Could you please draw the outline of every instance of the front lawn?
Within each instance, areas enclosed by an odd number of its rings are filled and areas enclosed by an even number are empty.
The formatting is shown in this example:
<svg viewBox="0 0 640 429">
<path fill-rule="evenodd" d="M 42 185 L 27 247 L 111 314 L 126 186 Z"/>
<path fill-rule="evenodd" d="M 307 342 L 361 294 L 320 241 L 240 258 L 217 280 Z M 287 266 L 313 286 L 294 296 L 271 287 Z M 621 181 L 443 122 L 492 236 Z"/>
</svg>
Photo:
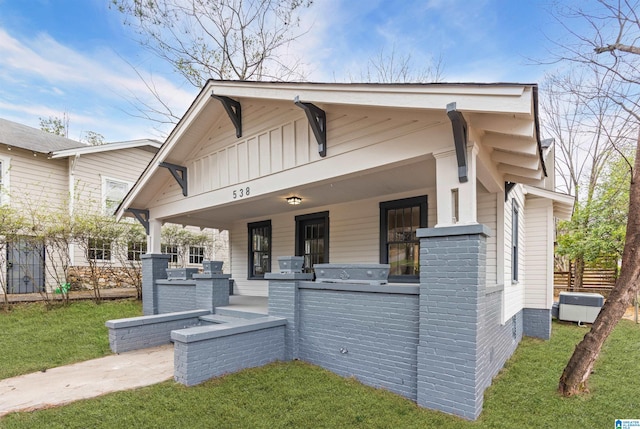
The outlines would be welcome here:
<svg viewBox="0 0 640 429">
<path fill-rule="evenodd" d="M 551 342 L 525 338 L 514 356 L 486 394 L 483 414 L 477 422 L 470 422 L 436 412 L 421 409 L 412 402 L 390 393 L 364 386 L 352 379 L 341 378 L 319 368 L 302 362 L 279 363 L 230 375 L 189 388 L 170 381 L 134 391 L 120 392 L 62 407 L 30 413 L 15 413 L 0 420 L 0 428 L 46 427 L 51 428 L 93 428 L 170 427 L 193 428 L 207 427 L 228 428 L 460 428 L 590 428 L 613 427 L 615 418 L 640 418 L 640 388 L 635 381 L 635 375 L 640 373 L 640 328 L 629 321 L 622 321 L 607 343 L 590 381 L 591 393 L 582 397 L 562 398 L 556 392 L 558 378 L 574 347 L 587 330 L 574 324 L 554 323 L 554 333 Z"/>
<path fill-rule="evenodd" d="M 142 315 L 141 302 L 128 300 L 106 301 L 98 305 L 90 301 L 73 302 L 66 306 L 55 304 L 48 310 L 43 303 L 13 305 L 9 312 L 0 310 L 0 379 L 42 370 L 71 363 L 95 358 L 110 354 L 107 329 L 104 324 L 106 320 Z"/>
</svg>

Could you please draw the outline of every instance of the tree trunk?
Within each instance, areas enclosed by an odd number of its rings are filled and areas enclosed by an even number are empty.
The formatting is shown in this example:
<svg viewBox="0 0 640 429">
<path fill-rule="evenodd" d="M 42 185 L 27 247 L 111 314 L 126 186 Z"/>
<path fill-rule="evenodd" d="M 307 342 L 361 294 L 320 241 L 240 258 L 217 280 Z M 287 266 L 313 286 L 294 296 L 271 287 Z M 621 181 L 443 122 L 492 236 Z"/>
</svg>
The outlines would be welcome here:
<svg viewBox="0 0 640 429">
<path fill-rule="evenodd" d="M 584 272 L 585 264 L 583 255 L 579 255 L 581 256 L 576 257 L 574 268 L 574 280 L 572 289 L 577 287 L 578 289 L 583 287 Z"/>
<path fill-rule="evenodd" d="M 586 384 L 603 344 L 624 314 L 637 292 L 640 275 L 640 214 L 640 177 L 638 173 L 640 169 L 640 136 L 639 136 L 630 188 L 629 207 L 625 244 L 623 252 L 621 271 L 613 289 L 590 330 L 576 347 L 572 356 L 560 377 L 558 391 L 565 396 L 570 396 L 586 390 Z"/>
</svg>

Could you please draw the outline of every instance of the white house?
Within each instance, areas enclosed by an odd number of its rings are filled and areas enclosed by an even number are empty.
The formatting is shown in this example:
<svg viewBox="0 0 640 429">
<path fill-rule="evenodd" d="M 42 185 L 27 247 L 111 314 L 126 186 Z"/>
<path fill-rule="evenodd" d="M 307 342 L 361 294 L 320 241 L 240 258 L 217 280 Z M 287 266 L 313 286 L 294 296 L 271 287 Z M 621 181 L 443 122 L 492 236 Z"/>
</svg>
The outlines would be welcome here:
<svg viewBox="0 0 640 429">
<path fill-rule="evenodd" d="M 419 285 L 419 344 L 417 348 L 417 403 L 474 419 L 480 413 L 482 393 L 524 335 L 550 337 L 553 282 L 554 219 L 570 216 L 573 198 L 554 192 L 552 142 L 541 142 L 538 119 L 538 87 L 534 84 L 341 84 L 211 81 L 207 83 L 118 209 L 119 217 L 133 209 L 149 230 L 149 254 L 160 254 L 160 227 L 165 222 L 228 230 L 230 239 L 230 270 L 237 294 L 268 296 L 270 273 L 278 273 L 277 256 L 303 255 L 307 272 L 316 264 L 390 264 L 388 285 Z M 454 388 L 447 399 L 432 399 L 446 389 L 446 380 L 431 394 L 432 375 L 455 370 L 457 360 L 474 363 L 470 404 L 457 404 L 467 399 Z M 470 333 L 471 341 L 461 344 L 456 342 Z M 419 356 L 436 356 L 425 364 Z M 450 343 L 437 346 L 444 335 Z M 466 300 L 471 289 L 473 301 Z"/>
</svg>

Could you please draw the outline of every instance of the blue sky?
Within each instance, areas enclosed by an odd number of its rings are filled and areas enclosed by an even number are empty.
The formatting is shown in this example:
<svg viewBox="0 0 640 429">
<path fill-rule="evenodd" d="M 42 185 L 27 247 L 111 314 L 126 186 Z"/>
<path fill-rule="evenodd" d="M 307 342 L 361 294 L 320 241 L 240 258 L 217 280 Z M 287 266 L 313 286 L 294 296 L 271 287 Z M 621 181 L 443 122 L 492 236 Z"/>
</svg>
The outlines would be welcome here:
<svg viewBox="0 0 640 429">
<path fill-rule="evenodd" d="M 136 117 L 135 98 L 148 99 L 148 93 L 144 84 L 131 65 L 155 85 L 177 112 L 184 112 L 199 90 L 186 83 L 168 67 L 138 45 L 116 11 L 108 8 L 109 0 L 0 0 L 0 117 L 37 128 L 41 117 L 69 115 L 69 138 L 81 139 L 87 131 L 99 132 L 108 142 L 148 137 L 159 138 L 170 130 Z M 302 25 L 310 30 L 290 49 L 303 61 L 310 81 L 350 81 L 360 76 L 363 66 L 383 49 L 410 56 L 413 67 L 421 68 L 435 57 L 442 57 L 444 81 L 459 82 L 541 82 L 545 68 L 531 64 L 530 58 L 546 59 L 550 44 L 547 38 L 555 33 L 555 24 L 547 11 L 545 0 L 317 0 L 303 16 Z"/>
</svg>

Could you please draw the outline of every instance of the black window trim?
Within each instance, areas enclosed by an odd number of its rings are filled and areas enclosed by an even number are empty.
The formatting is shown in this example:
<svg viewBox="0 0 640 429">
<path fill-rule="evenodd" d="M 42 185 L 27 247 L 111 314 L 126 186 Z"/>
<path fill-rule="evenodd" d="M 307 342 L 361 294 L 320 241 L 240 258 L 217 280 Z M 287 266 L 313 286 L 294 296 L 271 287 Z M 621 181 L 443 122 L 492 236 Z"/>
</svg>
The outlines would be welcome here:
<svg viewBox="0 0 640 429">
<path fill-rule="evenodd" d="M 268 268 L 270 273 L 272 261 L 272 227 L 271 220 L 263 220 L 265 221 L 252 222 L 247 224 L 248 238 L 248 245 L 247 250 L 248 254 L 247 261 L 247 280 L 264 280 L 264 274 L 260 275 L 253 275 L 253 264 L 254 263 L 253 256 L 253 229 L 260 228 L 268 227 L 268 239 L 269 245 L 268 254 L 269 264 Z"/>
<path fill-rule="evenodd" d="M 303 256 L 303 250 L 300 239 L 300 225 L 303 221 L 322 219 L 325 224 L 325 235 L 324 258 L 327 264 L 330 260 L 329 258 L 330 250 L 329 252 L 330 240 L 330 228 L 329 211 L 321 211 L 323 212 L 318 212 L 300 215 L 295 216 L 295 256 Z M 303 267 L 306 268 L 313 268 L 311 267 Z"/>
<path fill-rule="evenodd" d="M 380 212 L 379 216 L 380 220 L 379 238 L 380 260 L 380 264 L 388 264 L 387 227 L 387 210 L 416 206 L 420 206 L 420 228 L 426 228 L 428 224 L 427 222 L 428 196 L 423 194 L 422 196 L 412 197 L 382 202 L 379 203 Z M 387 281 L 395 283 L 419 283 L 419 276 L 395 276 L 390 275 Z"/>
</svg>

